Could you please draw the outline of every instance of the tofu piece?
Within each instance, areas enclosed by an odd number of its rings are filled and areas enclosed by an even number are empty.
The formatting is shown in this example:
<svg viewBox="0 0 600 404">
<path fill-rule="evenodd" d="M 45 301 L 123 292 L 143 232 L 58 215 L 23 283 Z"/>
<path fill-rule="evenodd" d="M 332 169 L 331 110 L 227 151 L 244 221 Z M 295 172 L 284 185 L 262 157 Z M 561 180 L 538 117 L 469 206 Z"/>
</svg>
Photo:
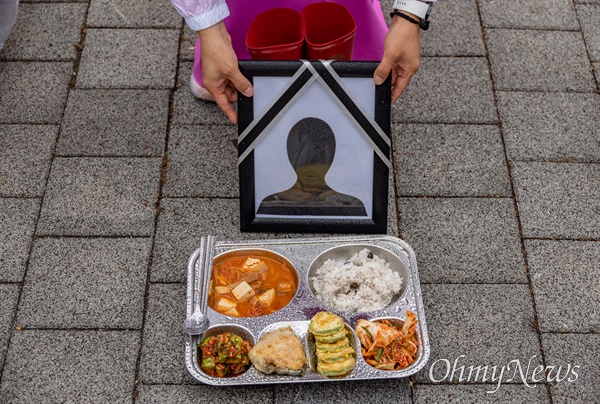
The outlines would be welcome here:
<svg viewBox="0 0 600 404">
<path fill-rule="evenodd" d="M 224 312 L 236 307 L 237 303 L 236 302 L 226 298 L 222 298 L 218 301 L 216 309 L 221 312 Z"/>
<path fill-rule="evenodd" d="M 242 272 L 263 272 L 267 270 L 268 270 L 266 263 L 258 259 L 252 258 L 247 258 L 247 259 L 241 269 Z"/>
<path fill-rule="evenodd" d="M 265 307 L 266 307 L 270 306 L 274 299 L 275 295 L 275 290 L 273 289 L 269 289 L 258 297 L 259 302 Z"/>
<path fill-rule="evenodd" d="M 224 286 L 216 286 L 215 289 L 216 294 L 222 294 L 220 295 L 227 294 L 231 291 L 230 290 L 228 287 Z"/>
<path fill-rule="evenodd" d="M 239 302 L 243 302 L 247 300 L 252 296 L 255 295 L 255 292 L 250 285 L 246 282 L 241 282 L 239 285 L 234 288 L 231 292 L 234 296 Z"/>
<path fill-rule="evenodd" d="M 293 284 L 288 282 L 283 282 L 285 283 L 279 283 L 278 286 L 278 291 L 281 292 L 288 292 L 292 290 L 293 288 Z"/>
<path fill-rule="evenodd" d="M 254 296 L 250 297 L 248 300 L 249 303 L 253 306 L 254 306 L 258 303 L 258 299 L 255 294 Z"/>
<path fill-rule="evenodd" d="M 249 273 L 240 280 L 243 281 L 244 281 L 248 283 L 251 283 L 259 279 L 259 273 L 257 272 L 251 272 Z"/>
<path fill-rule="evenodd" d="M 239 313 L 235 307 L 234 307 L 223 313 L 226 315 L 239 317 L 240 314 Z"/>
</svg>

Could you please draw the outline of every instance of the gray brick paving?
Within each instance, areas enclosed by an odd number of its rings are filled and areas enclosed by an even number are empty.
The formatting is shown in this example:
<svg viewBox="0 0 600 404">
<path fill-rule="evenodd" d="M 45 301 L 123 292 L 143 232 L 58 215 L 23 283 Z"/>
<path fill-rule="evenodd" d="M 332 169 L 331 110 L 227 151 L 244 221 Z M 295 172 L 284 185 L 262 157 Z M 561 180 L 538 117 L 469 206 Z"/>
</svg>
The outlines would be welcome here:
<svg viewBox="0 0 600 404">
<path fill-rule="evenodd" d="M 400 227 L 402 236 L 416 251 L 421 282 L 446 283 L 526 283 L 525 269 L 514 207 L 511 199 L 479 198 L 475 199 L 411 198 L 399 198 Z"/>
<path fill-rule="evenodd" d="M 574 30 L 579 28 L 572 0 L 535 0 L 531 1 L 515 0 L 511 0 L 500 2 L 492 0 L 481 0 L 479 3 L 484 26 L 489 27 L 516 28 L 545 29 L 551 29 Z"/>
<path fill-rule="evenodd" d="M 13 334 L 7 356 L 0 389 L 0 396 L 5 402 L 16 403 L 47 402 L 87 402 L 91 403 L 128 402 L 131 398 L 134 382 L 134 373 L 140 333 L 128 331 L 91 331 L 23 330 Z"/>
<path fill-rule="evenodd" d="M 557 241 L 543 240 L 526 240 L 526 247 L 533 288 L 535 294 L 539 323 L 542 332 L 600 332 L 600 267 L 597 262 L 600 252 L 600 242 Z"/>
<path fill-rule="evenodd" d="M 576 383 L 562 382 L 553 386 L 553 402 L 592 402 L 598 395 L 599 368 L 593 356 L 598 345 L 597 278 L 599 191 L 598 53 L 597 20 L 600 0 L 509 0 L 501 4 L 494 0 L 440 1 L 434 6 L 430 31 L 421 32 L 422 67 L 392 112 L 396 175 L 391 177 L 388 234 L 401 234 L 416 250 L 432 347 L 432 359 L 414 379 L 227 388 L 204 386 L 194 380 L 184 367 L 181 323 L 184 314 L 187 261 L 203 234 L 215 234 L 220 239 L 320 237 L 324 234 L 240 234 L 234 140 L 236 131 L 214 103 L 195 100 L 188 88 L 196 36 L 166 1 L 21 0 L 19 21 L 0 56 L 0 362 L 0 402 L 127 402 L 140 403 L 233 402 L 430 402 L 548 402 L 546 386 L 529 389 L 514 379 L 493 394 L 485 394 L 491 384 L 431 384 L 428 373 L 436 359 L 461 360 L 465 365 L 504 366 L 514 359 L 539 363 L 543 347 L 546 365 L 582 365 Z M 384 16 L 388 22 L 392 0 L 383 0 Z M 525 271 L 523 244 L 528 260 L 529 278 Z M 72 46 L 83 40 L 81 53 Z M 535 314 L 530 289 L 536 299 Z"/>
<path fill-rule="evenodd" d="M 73 60 L 76 55 L 75 45 L 80 42 L 81 29 L 87 7 L 85 4 L 71 3 L 73 4 L 23 4 L 19 7 L 18 18 L 4 47 L 0 52 L 0 59 L 11 60 Z"/>
<path fill-rule="evenodd" d="M 181 330 L 181 326 L 185 317 L 186 293 L 186 286 L 181 284 L 156 284 L 151 286 L 149 290 L 144 335 L 144 343 L 141 351 L 141 355 L 139 379 L 141 383 L 150 384 L 180 384 L 185 380 L 192 379 L 185 366 L 184 355 L 185 336 Z"/>
<path fill-rule="evenodd" d="M 597 358 L 597 348 L 600 344 L 600 338 L 598 334 L 593 335 L 577 334 L 543 334 L 542 339 L 548 365 L 556 366 L 552 374 L 555 378 L 559 366 L 563 366 L 560 375 L 561 379 L 567 374 L 567 379 L 553 383 L 552 398 L 554 403 L 558 404 L 567 403 L 588 403 L 595 402 L 600 396 L 600 385 L 598 381 L 600 377 L 600 368 Z M 580 366 L 575 371 L 574 366 Z M 571 365 L 570 372 L 568 365 Z M 569 383 L 569 379 L 574 380 Z M 577 373 L 576 377 L 573 371 Z"/>
<path fill-rule="evenodd" d="M 62 239 L 39 239 L 34 243 L 17 318 L 18 325 L 29 328 L 79 328 L 140 329 L 142 325 L 143 301 L 145 289 L 148 257 L 150 252 L 150 238 L 83 239 L 60 238 Z"/>
<path fill-rule="evenodd" d="M 488 196 L 492 195 L 511 196 L 509 179 L 500 132 L 496 126 L 430 125 L 397 125 L 394 129 L 394 137 L 393 141 L 397 167 L 396 180 L 397 192 L 399 196 L 414 195 L 445 196 Z"/>
<path fill-rule="evenodd" d="M 512 172 L 523 231 L 525 237 L 558 238 L 568 238 L 583 239 L 600 237 L 600 165 L 575 164 L 533 163 L 515 163 Z"/>
<path fill-rule="evenodd" d="M 180 28 L 183 22 L 183 20 L 174 8 L 167 2 L 159 0 L 148 0 L 144 2 L 142 7 L 134 2 L 126 0 L 91 0 L 88 18 L 87 25 L 91 27 L 115 27 L 138 28 Z"/>
<path fill-rule="evenodd" d="M 53 164 L 46 194 L 42 208 L 38 228 L 38 235 L 128 235 L 148 236 L 152 235 L 155 213 L 155 205 L 159 184 L 160 166 L 161 162 L 159 158 L 56 158 Z"/>
<path fill-rule="evenodd" d="M 143 404 L 227 404 L 234 402 L 241 402 L 251 404 L 263 404 L 272 402 L 273 394 L 273 386 L 218 387 L 199 385 L 141 385 L 139 389 L 140 393 L 136 402 Z"/>
<path fill-rule="evenodd" d="M 60 123 L 68 91 L 68 85 L 72 72 L 72 63 L 5 62 L 0 64 L 0 119 L 0 123 L 32 123 L 55 124 Z"/>
<path fill-rule="evenodd" d="M 174 95 L 174 102 L 173 123 L 177 125 L 199 125 L 203 124 L 212 125 L 231 125 L 231 123 L 214 102 L 209 102 L 197 99 L 191 93 L 189 89 L 189 81 L 193 66 L 192 62 L 185 62 L 180 65 L 178 76 L 177 90 Z"/>
<path fill-rule="evenodd" d="M 169 107 L 169 92 L 164 90 L 73 90 L 69 97 L 56 151 L 58 155 L 93 156 L 162 156 L 164 151 Z"/>
<path fill-rule="evenodd" d="M 51 153 L 57 138 L 58 126 L 18 125 L 0 125 L 0 196 L 7 197 L 27 197 L 42 196 L 50 166 Z"/>
<path fill-rule="evenodd" d="M 171 29 L 158 30 L 152 29 L 139 29 L 135 30 L 119 29 L 88 29 L 84 49 L 82 54 L 77 83 L 80 88 L 173 88 L 176 69 L 176 58 L 179 34 L 179 30 Z"/>
<path fill-rule="evenodd" d="M 21 282 L 25 271 L 25 267 L 31 244 L 31 239 L 34 233 L 36 221 L 38 214 L 40 201 L 37 199 L 18 199 L 0 198 L 0 282 Z"/>
<path fill-rule="evenodd" d="M 600 162 L 600 115 L 596 112 L 600 110 L 600 96 L 596 94 L 541 93 L 513 92 L 497 92 L 498 104 L 508 156 L 510 160 L 576 161 L 589 162 Z"/>
<path fill-rule="evenodd" d="M 581 25 L 585 42 L 592 62 L 600 61 L 600 33 L 598 29 L 600 22 L 600 7 L 597 5 L 577 5 L 577 12 Z"/>
<path fill-rule="evenodd" d="M 8 347 L 8 341 L 11 327 L 12 327 L 18 299 L 19 289 L 18 285 L 12 284 L 0 284 L 0 370 L 2 368 Z"/>
<path fill-rule="evenodd" d="M 410 402 L 410 393 L 407 380 L 385 380 L 359 381 L 351 383 L 343 382 L 334 382 L 319 384 L 308 384 L 278 385 L 274 387 L 274 391 L 275 403 L 315 403 L 348 402 L 348 403 L 357 402 L 398 403 Z"/>
<path fill-rule="evenodd" d="M 279 385 L 274 387 L 274 391 L 275 403 L 320 403 L 345 402 L 349 403 L 358 402 L 375 402 L 385 404 L 410 402 L 410 391 L 407 380 L 396 379 L 386 380 L 358 381 L 352 383 L 342 382 L 334 382 L 319 384 L 309 384 Z"/>
<path fill-rule="evenodd" d="M 485 56 L 485 51 L 479 26 L 479 18 L 475 0 L 467 0 L 469 1 L 451 2 L 439 2 L 433 10 L 430 19 L 431 21 L 429 30 L 422 32 L 421 39 L 421 51 L 423 56 Z M 388 10 L 391 6 L 384 9 Z"/>
<path fill-rule="evenodd" d="M 487 385 L 416 385 L 414 389 L 413 400 L 415 404 L 448 402 L 460 404 L 480 403 L 501 404 L 512 404 L 517 402 L 526 403 L 549 403 L 547 396 L 547 391 L 544 385 L 534 385 L 535 387 L 530 388 L 523 385 L 503 385 L 495 392 L 497 385 L 493 384 Z"/>
<path fill-rule="evenodd" d="M 169 197 L 238 197 L 237 140 L 237 127 L 231 126 L 176 126 L 170 132 L 168 149 L 169 161 L 166 180 L 163 190 L 163 195 Z"/>
<path fill-rule="evenodd" d="M 441 359 L 447 359 L 451 365 L 457 360 L 457 366 L 493 366 L 501 367 L 516 359 L 527 365 L 533 356 L 531 363 L 534 367 L 541 364 L 541 355 L 537 333 L 533 329 L 534 313 L 527 285 L 466 285 L 423 285 L 422 288 L 432 352 L 431 358 L 427 366 L 415 376 L 416 383 L 431 383 L 429 378 L 431 373 L 436 381 L 457 382 L 461 371 L 454 372 L 450 371 L 446 377 L 447 365 Z M 463 379 L 462 384 L 470 383 Z M 511 383 L 520 383 L 516 379 Z"/>
<path fill-rule="evenodd" d="M 486 29 L 487 41 L 495 84 L 497 90 L 540 91 L 569 91 L 590 92 L 595 91 L 595 86 L 590 69 L 590 64 L 580 32 L 491 29 Z"/>
<path fill-rule="evenodd" d="M 496 123 L 496 115 L 489 72 L 485 58 L 421 58 L 421 68 L 413 78 L 410 85 L 405 91 L 404 95 L 397 103 L 392 106 L 392 119 L 396 122 L 451 123 Z"/>
</svg>

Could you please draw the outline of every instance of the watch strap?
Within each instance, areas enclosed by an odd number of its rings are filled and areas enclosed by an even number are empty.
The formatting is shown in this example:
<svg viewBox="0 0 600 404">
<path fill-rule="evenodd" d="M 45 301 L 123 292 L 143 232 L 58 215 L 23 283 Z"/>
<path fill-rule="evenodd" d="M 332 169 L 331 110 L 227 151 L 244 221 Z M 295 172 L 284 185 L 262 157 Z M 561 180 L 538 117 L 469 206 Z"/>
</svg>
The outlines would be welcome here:
<svg viewBox="0 0 600 404">
<path fill-rule="evenodd" d="M 418 21 L 414 19 L 408 15 L 401 12 L 402 11 L 395 10 L 389 15 L 393 18 L 394 16 L 398 16 L 410 22 L 420 26 L 420 28 L 424 30 L 428 30 L 429 26 L 429 21 L 427 20 L 422 20 Z"/>
</svg>

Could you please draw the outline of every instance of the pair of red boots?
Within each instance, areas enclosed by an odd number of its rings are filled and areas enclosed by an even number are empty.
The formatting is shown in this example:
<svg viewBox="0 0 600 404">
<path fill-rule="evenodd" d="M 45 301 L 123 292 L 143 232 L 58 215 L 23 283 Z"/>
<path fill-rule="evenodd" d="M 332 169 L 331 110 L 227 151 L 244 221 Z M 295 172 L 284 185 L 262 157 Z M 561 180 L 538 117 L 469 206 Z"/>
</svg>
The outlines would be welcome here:
<svg viewBox="0 0 600 404">
<path fill-rule="evenodd" d="M 354 39 L 356 35 L 356 23 L 347 8 L 340 4 L 328 2 L 310 4 L 303 8 L 301 13 L 291 8 L 276 8 L 268 10 L 258 15 L 251 23 L 246 36 L 246 45 L 252 59 L 259 60 L 335 59 L 340 60 L 351 60 L 353 51 Z"/>
</svg>

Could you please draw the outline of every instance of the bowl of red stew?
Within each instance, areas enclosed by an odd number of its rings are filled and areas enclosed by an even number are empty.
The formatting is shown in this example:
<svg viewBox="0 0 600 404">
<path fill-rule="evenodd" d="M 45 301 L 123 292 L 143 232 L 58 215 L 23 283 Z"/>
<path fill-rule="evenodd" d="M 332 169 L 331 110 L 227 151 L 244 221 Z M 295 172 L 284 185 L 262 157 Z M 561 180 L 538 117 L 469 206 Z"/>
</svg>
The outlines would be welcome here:
<svg viewBox="0 0 600 404">
<path fill-rule="evenodd" d="M 296 270 L 289 260 L 283 256 L 270 250 L 258 249 L 240 249 L 226 252 L 215 257 L 213 262 L 208 302 L 209 307 L 224 315 L 234 317 L 256 317 L 274 313 L 283 308 L 294 298 L 298 288 L 298 278 Z"/>
</svg>

